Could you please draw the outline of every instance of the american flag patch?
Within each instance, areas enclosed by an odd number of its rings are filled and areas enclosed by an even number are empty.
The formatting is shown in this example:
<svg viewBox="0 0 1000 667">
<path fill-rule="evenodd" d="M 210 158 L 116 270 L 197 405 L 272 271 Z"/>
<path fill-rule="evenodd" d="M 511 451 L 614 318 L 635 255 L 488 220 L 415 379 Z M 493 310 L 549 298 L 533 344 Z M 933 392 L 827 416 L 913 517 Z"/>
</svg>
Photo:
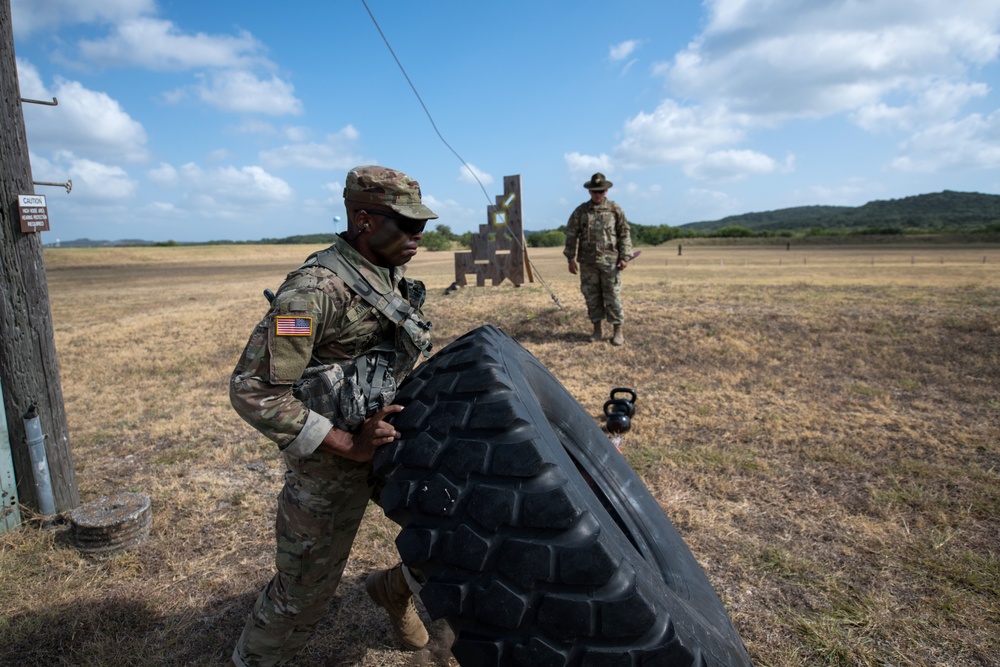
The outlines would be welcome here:
<svg viewBox="0 0 1000 667">
<path fill-rule="evenodd" d="M 281 336 L 310 336 L 312 333 L 312 317 L 284 316 L 276 316 L 276 335 Z"/>
</svg>

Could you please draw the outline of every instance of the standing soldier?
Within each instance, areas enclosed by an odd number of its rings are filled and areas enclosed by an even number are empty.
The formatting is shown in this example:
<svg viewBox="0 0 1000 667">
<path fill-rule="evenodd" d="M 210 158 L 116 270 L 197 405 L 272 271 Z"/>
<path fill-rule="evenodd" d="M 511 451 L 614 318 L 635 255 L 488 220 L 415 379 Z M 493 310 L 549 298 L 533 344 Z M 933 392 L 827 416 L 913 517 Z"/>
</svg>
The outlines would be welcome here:
<svg viewBox="0 0 1000 667">
<path fill-rule="evenodd" d="M 397 384 L 430 349 L 429 325 L 420 310 L 425 294 L 423 283 L 403 278 L 404 266 L 416 253 L 427 220 L 438 217 L 422 203 L 419 183 L 399 171 L 367 165 L 349 171 L 344 192 L 347 226 L 330 247 L 310 256 L 301 267 L 289 274 L 271 301 L 270 310 L 254 330 L 232 376 L 230 390 L 231 403 L 243 419 L 274 441 L 282 451 L 287 469 L 276 516 L 276 574 L 260 594 L 233 653 L 233 663 L 239 667 L 281 665 L 295 657 L 325 613 L 340 580 L 371 493 L 371 460 L 377 448 L 401 436 L 385 418 L 403 407 L 392 403 Z M 365 588 L 376 603 L 388 610 L 395 634 L 407 648 L 415 650 L 427 644 L 428 636 L 413 603 L 411 591 L 420 587 L 403 565 L 369 575 Z"/>
<path fill-rule="evenodd" d="M 590 192 L 590 200 L 577 207 L 568 219 L 564 254 L 568 260 L 568 269 L 571 274 L 579 274 L 589 317 L 594 326 L 590 341 L 599 341 L 602 337 L 602 321 L 606 319 L 614 327 L 612 345 L 624 345 L 624 338 L 622 329 L 624 318 L 621 297 L 621 273 L 627 266 L 631 251 L 630 227 L 622 208 L 612 200 L 607 199 L 607 191 L 613 184 L 601 173 L 596 173 L 583 185 Z"/>
</svg>

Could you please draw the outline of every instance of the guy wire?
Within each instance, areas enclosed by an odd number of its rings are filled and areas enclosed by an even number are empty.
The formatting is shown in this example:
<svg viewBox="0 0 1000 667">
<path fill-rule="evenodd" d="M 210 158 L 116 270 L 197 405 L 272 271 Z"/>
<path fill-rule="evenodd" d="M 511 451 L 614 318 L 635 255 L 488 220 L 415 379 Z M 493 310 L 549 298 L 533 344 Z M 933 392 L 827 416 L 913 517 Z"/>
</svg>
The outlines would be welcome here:
<svg viewBox="0 0 1000 667">
<path fill-rule="evenodd" d="M 445 139 L 437 127 L 430 112 L 421 97 L 417 89 L 408 75 L 365 0 L 361 0 L 362 3 L 396 63 L 424 111 L 439 139 L 463 165 L 479 185 L 489 205 L 492 205 L 489 195 L 477 174 L 459 154 Z M 512 239 L 520 249 L 533 271 L 558 307 L 562 309 L 563 307 L 557 296 L 547 284 L 531 260 L 520 239 L 516 239 L 507 230 L 507 236 Z"/>
</svg>

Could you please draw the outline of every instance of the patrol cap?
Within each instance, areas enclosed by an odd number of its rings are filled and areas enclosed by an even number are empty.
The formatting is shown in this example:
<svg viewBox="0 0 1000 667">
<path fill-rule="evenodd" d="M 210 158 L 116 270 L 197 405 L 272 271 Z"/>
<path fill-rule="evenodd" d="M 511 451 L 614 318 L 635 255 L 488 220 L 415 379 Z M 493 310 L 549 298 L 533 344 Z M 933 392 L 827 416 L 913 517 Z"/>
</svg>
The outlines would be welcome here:
<svg viewBox="0 0 1000 667">
<path fill-rule="evenodd" d="M 408 218 L 419 220 L 437 219 L 437 215 L 422 203 L 419 183 L 402 172 L 384 167 L 371 165 L 355 167 L 348 172 L 344 194 L 345 201 L 383 205 Z"/>
<path fill-rule="evenodd" d="M 589 190 L 598 191 L 604 191 L 609 189 L 613 186 L 612 182 L 608 181 L 602 173 L 599 172 L 594 174 L 589 181 L 584 184 L 584 187 Z"/>
</svg>

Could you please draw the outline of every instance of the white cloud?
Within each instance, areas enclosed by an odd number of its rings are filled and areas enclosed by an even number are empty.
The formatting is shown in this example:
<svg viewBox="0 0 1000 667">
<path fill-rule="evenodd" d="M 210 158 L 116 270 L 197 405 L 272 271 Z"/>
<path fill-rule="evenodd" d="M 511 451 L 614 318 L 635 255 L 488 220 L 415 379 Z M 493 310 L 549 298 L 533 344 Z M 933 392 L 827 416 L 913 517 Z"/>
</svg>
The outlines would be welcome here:
<svg viewBox="0 0 1000 667">
<path fill-rule="evenodd" d="M 926 170 L 935 164 L 992 164 L 990 147 L 962 141 L 966 132 L 980 136 L 987 131 L 970 116 L 959 129 L 956 119 L 970 102 L 988 96 L 990 86 L 973 78 L 1000 56 L 1000 3 L 990 0 L 847 2 L 800 0 L 706 0 L 709 18 L 705 30 L 669 61 L 655 65 L 654 74 L 663 77 L 672 96 L 651 113 L 642 112 L 627 122 L 615 155 L 628 167 L 673 163 L 683 164 L 686 175 L 707 180 L 733 180 L 792 168 L 740 146 L 749 133 L 765 131 L 795 119 L 816 119 L 841 114 L 867 132 L 914 134 L 903 146 L 906 153 L 894 165 L 897 169 Z M 933 160 L 921 147 L 943 134 L 950 134 L 960 143 L 946 152 L 953 158 Z"/>
<path fill-rule="evenodd" d="M 229 131 L 239 134 L 244 134 L 268 136 L 276 133 L 277 131 L 274 125 L 268 122 L 257 119 L 245 119 L 237 125 L 229 128 Z"/>
<path fill-rule="evenodd" d="M 892 166 L 897 170 L 911 172 L 930 172 L 959 168 L 1000 169 L 1000 109 L 986 116 L 974 113 L 962 119 L 938 124 L 922 130 L 903 143 L 901 149 L 902 155 L 892 162 Z"/>
<path fill-rule="evenodd" d="M 627 40 L 610 47 L 609 56 L 613 61 L 621 61 L 627 59 L 641 44 L 641 40 Z"/>
<path fill-rule="evenodd" d="M 40 76 L 37 69 L 29 62 L 21 58 L 16 58 L 16 64 L 20 91 L 22 96 L 34 99 L 47 98 L 51 98 L 51 94 L 45 85 Z"/>
<path fill-rule="evenodd" d="M 186 163 L 176 170 L 177 176 L 173 184 L 187 189 L 192 200 L 214 206 L 224 202 L 230 202 L 242 205 L 248 202 L 277 203 L 287 201 L 293 196 L 292 188 L 282 179 L 272 175 L 259 166 L 246 166 L 238 168 L 233 166 L 205 169 L 194 163 Z M 161 174 L 164 168 L 161 164 Z"/>
<path fill-rule="evenodd" d="M 346 229 L 344 218 L 345 214 L 342 197 L 328 197 L 323 199 L 309 198 L 302 200 L 301 205 L 304 214 L 325 221 L 330 227 L 324 231 L 335 232 L 340 232 Z"/>
<path fill-rule="evenodd" d="M 177 210 L 175 204 L 168 202 L 153 201 L 148 206 L 149 209 L 158 213 L 172 213 Z"/>
<path fill-rule="evenodd" d="M 302 110 L 302 103 L 293 94 L 293 86 L 273 75 L 269 80 L 261 80 L 252 72 L 239 70 L 212 71 L 199 77 L 201 81 L 197 88 L 198 97 L 211 106 L 226 111 L 260 113 L 271 115 L 300 114 Z"/>
<path fill-rule="evenodd" d="M 744 210 L 744 203 L 725 192 L 700 188 L 689 188 L 686 192 L 681 203 L 678 221 L 680 223 L 715 220 Z"/>
<path fill-rule="evenodd" d="M 955 117 L 967 103 L 976 98 L 987 97 L 990 88 L 984 83 L 954 83 L 941 81 L 934 84 L 928 84 L 917 96 L 913 103 L 894 106 L 881 102 L 859 108 L 850 117 L 860 127 L 869 132 L 888 132 L 901 129 L 907 131 L 924 124 Z"/>
<path fill-rule="evenodd" d="M 698 188 L 689 188 L 687 191 L 687 196 L 700 201 L 707 201 L 716 204 L 728 204 L 732 199 L 729 194 L 721 191 Z"/>
<path fill-rule="evenodd" d="M 260 166 L 226 166 L 209 168 L 190 162 L 177 167 L 164 162 L 147 172 L 147 178 L 157 192 L 149 199 L 154 203 L 148 207 L 150 215 L 157 214 L 157 219 L 165 223 L 189 225 L 193 218 L 215 222 L 261 222 L 275 211 L 287 208 L 294 200 L 294 191 L 286 181 L 269 173 Z"/>
<path fill-rule="evenodd" d="M 70 173 L 73 177 L 73 193 L 86 193 L 94 199 L 119 200 L 129 198 L 137 192 L 138 185 L 121 167 L 100 163 L 86 159 L 78 158 L 73 160 L 70 169 Z"/>
<path fill-rule="evenodd" d="M 102 65 L 136 67 L 156 71 L 201 68 L 240 68 L 267 61 L 259 55 L 263 50 L 262 45 L 249 32 L 242 31 L 237 35 L 183 34 L 172 22 L 153 18 L 136 18 L 123 21 L 114 26 L 111 35 L 101 40 L 82 40 L 79 44 L 80 55 L 85 59 Z"/>
<path fill-rule="evenodd" d="M 698 180 L 705 180 L 721 182 L 742 180 L 752 175 L 762 175 L 791 169 L 792 161 L 791 157 L 782 165 L 769 156 L 752 150 L 724 150 L 712 152 L 699 159 L 685 165 L 684 170 L 685 174 Z"/>
<path fill-rule="evenodd" d="M 260 157 L 261 163 L 271 169 L 291 167 L 331 170 L 347 170 L 357 165 L 372 163 L 356 154 L 354 146 L 359 136 L 358 131 L 349 124 L 336 133 L 328 135 L 322 143 L 315 142 L 290 144 L 279 148 L 261 152 Z"/>
<path fill-rule="evenodd" d="M 877 197 L 881 185 L 873 182 L 868 179 L 849 179 L 842 185 L 816 185 L 794 191 L 789 194 L 790 205 L 810 205 L 814 204 L 856 206 L 859 201 L 867 201 Z"/>
<path fill-rule="evenodd" d="M 474 165 L 470 164 L 459 167 L 459 172 L 458 181 L 464 183 L 477 185 L 481 184 L 485 186 L 492 184 L 494 180 L 493 176 L 481 170 Z"/>
<path fill-rule="evenodd" d="M 293 84 L 274 73 L 275 65 L 264 56 L 265 46 L 246 30 L 231 34 L 184 33 L 174 22 L 143 15 L 152 11 L 139 11 L 141 7 L 133 7 L 134 12 L 109 13 L 106 19 L 114 21 L 107 36 L 97 39 L 79 40 L 77 61 L 105 66 L 138 68 L 147 71 L 197 71 L 198 83 L 192 86 L 179 88 L 162 93 L 160 98 L 171 104 L 193 97 L 213 107 L 226 111 L 275 115 L 298 114 L 302 112 L 302 102 L 295 97 Z"/>
<path fill-rule="evenodd" d="M 570 172 L 574 177 L 586 174 L 588 177 L 595 172 L 608 172 L 612 171 L 612 161 L 609 155 L 603 154 L 596 156 L 585 155 L 578 152 L 564 153 L 564 160 Z"/>
<path fill-rule="evenodd" d="M 476 230 L 479 224 L 486 224 L 485 206 L 481 209 L 474 209 L 464 206 L 452 199 L 440 199 L 430 194 L 422 193 L 422 202 L 440 217 L 431 221 L 432 225 L 445 224 L 454 229 L 466 227 Z"/>
<path fill-rule="evenodd" d="M 675 94 L 703 100 L 723 100 L 730 108 L 765 116 L 822 116 L 877 105 L 892 93 L 920 98 L 926 89 L 944 79 L 957 84 L 965 83 L 972 66 L 995 61 L 1000 49 L 1000 4 L 986 0 L 957 0 L 947 3 L 931 0 L 868 3 L 854 2 L 808 2 L 804 0 L 710 0 L 710 21 L 705 31 L 669 63 L 659 67 Z"/>
<path fill-rule="evenodd" d="M 266 172 L 263 168 L 256 166 L 250 166 L 239 169 L 228 167 L 219 172 L 222 181 L 226 184 L 235 187 L 240 190 L 258 194 L 263 199 L 268 199 L 274 201 L 284 201 L 289 199 L 293 192 L 290 186 L 285 181 Z"/>
<path fill-rule="evenodd" d="M 130 199 L 136 192 L 139 186 L 123 168 L 79 157 L 68 151 L 59 151 L 49 160 L 42 156 L 32 153 L 31 158 L 33 179 L 52 182 L 63 182 L 68 179 L 72 180 L 72 190 L 69 195 L 76 202 L 112 202 Z"/>
<path fill-rule="evenodd" d="M 723 107 L 709 108 L 680 106 L 675 100 L 667 99 L 662 102 L 652 114 L 642 112 L 625 123 L 625 139 L 616 147 L 616 153 L 627 166 L 644 166 L 660 164 L 689 162 L 702 159 L 706 152 L 714 148 L 733 144 L 743 139 L 748 121 L 745 116 L 733 114 Z"/>
<path fill-rule="evenodd" d="M 618 189 L 619 187 L 632 197 L 649 199 L 652 198 L 658 198 L 662 193 L 662 188 L 659 184 L 654 184 L 644 188 L 633 182 L 628 182 L 620 186 L 616 185 L 615 188 Z"/>
<path fill-rule="evenodd" d="M 89 2 L 78 0 L 11 0 L 12 23 L 16 34 L 26 35 L 42 30 L 73 23 L 97 23 L 114 22 L 155 13 L 156 9 L 156 0 L 102 0 L 98 2 Z"/>
<path fill-rule="evenodd" d="M 178 171 L 171 165 L 166 163 L 162 163 L 146 173 L 150 181 L 159 185 L 170 186 L 176 184 L 178 180 Z"/>
<path fill-rule="evenodd" d="M 281 133 L 284 138 L 290 141 L 297 142 L 302 142 L 307 140 L 311 134 L 311 129 L 303 126 L 289 126 L 282 129 Z"/>
<path fill-rule="evenodd" d="M 117 101 L 104 93 L 87 89 L 80 82 L 56 79 L 54 89 L 50 91 L 43 83 L 36 70 L 29 63 L 18 59 L 19 79 L 23 96 L 34 99 L 58 98 L 58 107 L 48 107 L 31 104 L 24 105 L 24 115 L 29 141 L 34 150 L 65 150 L 99 160 L 137 162 L 147 159 L 146 133 L 142 125 L 125 112 Z"/>
</svg>

